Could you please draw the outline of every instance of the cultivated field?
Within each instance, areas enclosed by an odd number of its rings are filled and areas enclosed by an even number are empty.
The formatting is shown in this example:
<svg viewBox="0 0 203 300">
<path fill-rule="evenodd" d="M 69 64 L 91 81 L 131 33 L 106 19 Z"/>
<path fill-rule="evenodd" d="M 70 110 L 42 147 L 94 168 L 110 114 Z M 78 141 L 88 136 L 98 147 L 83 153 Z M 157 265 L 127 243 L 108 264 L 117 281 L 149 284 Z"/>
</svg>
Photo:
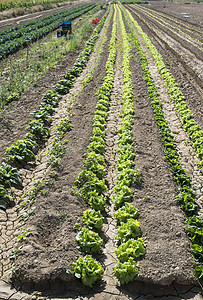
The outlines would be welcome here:
<svg viewBox="0 0 203 300">
<path fill-rule="evenodd" d="M 163 300 L 202 299 L 203 271 L 203 109 L 203 60 L 202 5 L 153 1 L 148 4 L 112 3 L 102 6 L 91 3 L 67 12 L 67 16 L 73 15 L 73 37 L 56 39 L 57 22 L 52 15 L 42 22 L 54 27 L 37 38 L 32 35 L 28 44 L 21 42 L 27 31 L 21 36 L 17 28 L 5 35 L 0 31 L 1 70 L 0 85 L 1 96 L 0 133 L 1 144 L 0 155 L 2 163 L 0 167 L 0 250 L 1 264 L 0 299 L 159 299 Z M 21 28 L 21 32 L 32 26 L 41 33 L 43 28 L 38 17 L 36 21 Z M 91 24 L 92 19 L 97 17 L 101 20 L 97 25 Z M 17 46 L 16 39 L 20 39 L 21 46 Z"/>
</svg>

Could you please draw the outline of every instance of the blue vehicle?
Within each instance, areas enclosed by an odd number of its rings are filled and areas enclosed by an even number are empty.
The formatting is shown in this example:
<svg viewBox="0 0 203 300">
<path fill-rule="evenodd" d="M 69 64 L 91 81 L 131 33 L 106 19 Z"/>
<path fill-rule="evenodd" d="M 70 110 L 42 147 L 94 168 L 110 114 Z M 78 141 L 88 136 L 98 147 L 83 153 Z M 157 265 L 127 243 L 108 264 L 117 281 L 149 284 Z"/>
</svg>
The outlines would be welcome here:
<svg viewBox="0 0 203 300">
<path fill-rule="evenodd" d="M 70 36 L 72 32 L 72 27 L 71 20 L 69 21 L 64 21 L 64 19 L 61 25 L 62 26 L 62 30 L 58 30 L 57 33 L 57 37 L 63 37 L 61 36 L 67 37 L 68 34 Z"/>
</svg>

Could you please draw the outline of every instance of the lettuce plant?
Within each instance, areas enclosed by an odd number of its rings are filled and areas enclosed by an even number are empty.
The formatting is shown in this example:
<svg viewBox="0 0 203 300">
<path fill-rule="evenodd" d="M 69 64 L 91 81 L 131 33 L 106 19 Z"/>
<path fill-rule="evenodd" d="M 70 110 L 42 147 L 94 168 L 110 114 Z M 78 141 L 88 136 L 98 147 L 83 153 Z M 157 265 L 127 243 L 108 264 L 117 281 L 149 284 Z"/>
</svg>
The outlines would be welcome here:
<svg viewBox="0 0 203 300">
<path fill-rule="evenodd" d="M 76 240 L 79 244 L 81 251 L 87 253 L 87 254 L 92 253 L 99 253 L 101 249 L 101 245 L 103 244 L 103 240 L 99 237 L 98 233 L 97 233 L 93 231 L 88 228 L 84 227 L 78 233 L 76 237 Z"/>
<path fill-rule="evenodd" d="M 16 186 L 20 186 L 22 185 L 22 181 L 20 177 L 17 169 L 13 167 L 6 163 L 2 162 L 2 165 L 0 167 L 0 184 L 4 185 L 6 187 Z"/>
<path fill-rule="evenodd" d="M 97 211 L 93 209 L 90 209 L 83 212 L 83 221 L 86 225 L 88 227 L 92 227 L 96 229 L 101 229 L 103 224 L 103 217 L 100 211 Z"/>
<path fill-rule="evenodd" d="M 19 164 L 26 163 L 30 161 L 34 161 L 35 159 L 35 155 L 33 151 L 37 151 L 36 150 L 37 147 L 35 142 L 30 140 L 20 140 L 16 142 L 16 144 L 11 145 L 6 151 L 7 156 L 6 157 L 6 161 L 10 162 L 11 163 L 15 163 Z"/>
<path fill-rule="evenodd" d="M 86 256 L 78 258 L 72 265 L 74 274 L 75 273 L 76 278 L 81 278 L 83 284 L 89 287 L 93 287 L 91 286 L 97 281 L 101 279 L 104 273 L 104 271 L 100 263 L 90 255 L 86 255 Z"/>
<path fill-rule="evenodd" d="M 138 215 L 138 209 L 136 208 L 131 204 L 126 202 L 124 205 L 125 206 L 120 207 L 117 211 L 114 212 L 114 216 L 117 221 L 118 224 L 121 224 L 123 222 L 127 222 L 129 218 L 130 219 L 137 219 Z"/>
<path fill-rule="evenodd" d="M 131 256 L 134 260 L 137 260 L 140 256 L 144 255 L 146 251 L 145 248 L 146 247 L 142 239 L 140 238 L 136 239 L 138 240 L 133 239 L 129 239 L 127 242 L 123 243 L 115 250 L 115 254 L 116 254 L 119 260 L 119 261 L 123 262 L 128 261 L 128 260 Z"/>
<path fill-rule="evenodd" d="M 137 266 L 135 262 L 132 258 L 129 258 L 129 260 L 123 263 L 122 262 L 118 262 L 114 268 L 113 266 L 113 270 L 114 274 L 120 282 L 122 284 L 127 284 L 131 281 L 133 281 L 134 277 L 138 274 L 139 270 L 138 264 Z"/>
<path fill-rule="evenodd" d="M 121 225 L 119 226 L 117 231 L 118 231 L 117 239 L 122 243 L 127 241 L 128 239 L 133 238 L 137 238 L 140 234 L 140 226 L 138 221 L 133 219 L 127 219 L 129 220 L 125 223 L 121 222 Z"/>
</svg>

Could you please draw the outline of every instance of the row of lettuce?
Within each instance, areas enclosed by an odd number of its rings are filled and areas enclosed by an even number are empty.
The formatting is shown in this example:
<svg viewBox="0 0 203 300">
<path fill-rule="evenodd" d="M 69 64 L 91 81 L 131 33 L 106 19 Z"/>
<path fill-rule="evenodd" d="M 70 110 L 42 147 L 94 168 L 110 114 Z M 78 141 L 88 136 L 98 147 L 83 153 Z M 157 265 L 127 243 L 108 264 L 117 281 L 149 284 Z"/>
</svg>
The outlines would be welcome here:
<svg viewBox="0 0 203 300">
<path fill-rule="evenodd" d="M 76 177 L 75 184 L 77 188 L 77 194 L 82 198 L 90 205 L 91 209 L 85 211 L 83 219 L 85 226 L 81 229 L 79 231 L 76 237 L 78 243 L 81 251 L 84 255 L 84 257 L 79 257 L 73 264 L 73 271 L 76 277 L 81 278 L 83 284 L 90 287 L 98 280 L 102 278 L 105 271 L 99 261 L 92 257 L 92 255 L 101 252 L 101 247 L 103 243 L 103 240 L 100 236 L 103 223 L 103 217 L 102 213 L 105 209 L 107 200 L 104 194 L 106 192 L 107 188 L 104 178 L 107 172 L 105 168 L 105 160 L 103 155 L 105 151 L 105 127 L 107 119 L 107 114 L 109 106 L 110 96 L 114 81 L 114 66 L 117 52 L 116 49 L 116 11 L 113 18 L 112 36 L 109 47 L 109 56 L 106 63 L 106 75 L 103 83 L 98 91 L 96 109 L 93 120 L 93 133 L 85 155 L 84 166 L 84 170 Z"/>
<path fill-rule="evenodd" d="M 203 255 L 202 257 L 203 250 L 202 246 L 203 240 L 203 220 L 198 214 L 198 207 L 195 201 L 195 194 L 191 187 L 191 179 L 185 172 L 179 159 L 179 155 L 177 150 L 175 141 L 171 131 L 167 123 L 166 123 L 159 95 L 148 67 L 146 56 L 143 52 L 138 40 L 130 23 L 130 20 L 136 29 L 143 37 L 149 49 L 153 49 L 153 53 L 156 53 L 156 61 L 159 66 L 159 69 L 163 75 L 164 79 L 168 78 L 167 82 L 170 87 L 169 91 L 171 94 L 174 100 L 178 101 L 178 97 L 182 97 L 179 103 L 183 104 L 182 113 L 186 106 L 185 102 L 182 103 L 183 97 L 173 77 L 165 67 L 161 56 L 152 44 L 147 35 L 143 32 L 141 28 L 131 15 L 129 11 L 124 11 L 126 20 L 130 31 L 133 36 L 134 42 L 141 60 L 141 65 L 151 101 L 151 105 L 153 110 L 156 122 L 160 130 L 168 164 L 170 165 L 170 169 L 174 176 L 174 178 L 179 187 L 179 192 L 176 199 L 182 210 L 184 211 L 188 218 L 186 222 L 188 235 L 192 242 L 192 248 L 191 250 L 196 264 L 195 273 L 196 276 L 202 283 L 203 279 Z M 189 113 L 189 121 L 186 117 L 185 124 L 192 122 L 191 121 L 191 115 L 187 110 L 187 114 Z M 195 124 L 195 128 L 199 129 L 197 132 L 201 131 Z M 201 137 L 196 136 L 196 141 Z M 194 125 L 190 127 L 193 130 Z M 197 152 L 200 158 L 199 152 Z"/>
<path fill-rule="evenodd" d="M 32 21 L 13 27 L 0 31 L 0 60 L 6 57 L 10 54 L 14 53 L 20 49 L 27 47 L 28 43 L 33 42 L 41 38 L 59 27 L 64 19 L 68 20 L 72 20 L 87 12 L 96 6 L 95 2 L 94 3 L 86 4 L 71 8 L 67 10 L 55 13 L 37 20 Z"/>
<path fill-rule="evenodd" d="M 118 151 L 117 174 L 117 178 L 116 185 L 114 189 L 115 195 L 113 199 L 113 203 L 115 207 L 114 215 L 117 221 L 118 226 L 117 228 L 118 234 L 117 238 L 120 244 L 118 248 L 115 251 L 118 258 L 118 263 L 113 269 L 116 276 L 122 284 L 126 284 L 130 281 L 132 281 L 139 271 L 139 267 L 135 262 L 146 253 L 144 241 L 140 237 L 141 234 L 140 229 L 140 225 L 137 219 L 138 215 L 138 210 L 130 203 L 133 198 L 133 191 L 132 186 L 135 187 L 140 184 L 141 176 L 140 172 L 135 167 L 134 161 L 135 155 L 134 151 L 132 129 L 134 121 L 134 104 L 133 106 L 134 97 L 132 87 L 132 82 L 129 59 L 130 59 L 131 47 L 122 17 L 121 11 L 119 8 L 119 19 L 123 42 L 123 61 L 122 65 L 123 81 L 123 88 L 121 104 L 122 104 L 121 121 L 118 131 Z"/>
<path fill-rule="evenodd" d="M 55 112 L 55 108 L 57 108 L 63 95 L 67 94 L 74 83 L 75 78 L 79 76 L 82 71 L 85 67 L 93 50 L 95 44 L 109 11 L 109 8 L 89 39 L 86 43 L 83 51 L 79 55 L 72 68 L 64 75 L 64 79 L 60 80 L 52 90 L 48 90 L 42 97 L 42 101 L 37 110 L 31 113 L 36 118 L 29 122 L 27 129 L 29 131 L 22 140 L 18 140 L 15 144 L 11 145 L 6 151 L 6 155 L 0 167 L 0 208 L 5 210 L 13 202 L 12 191 L 12 187 L 22 187 L 22 181 L 21 176 L 18 170 L 23 167 L 28 163 L 36 161 L 36 155 L 40 147 L 42 147 L 45 141 L 50 136 L 50 128 L 53 116 Z M 61 153 L 60 151 L 55 151 L 54 158 L 52 154 L 52 161 L 53 165 L 56 164 L 60 157 Z M 55 148 L 60 147 L 64 149 L 61 140 L 55 140 L 54 142 Z"/>
<path fill-rule="evenodd" d="M 90 205 L 91 209 L 85 211 L 83 217 L 84 227 L 79 229 L 76 239 L 79 244 L 80 249 L 84 256 L 79 258 L 73 264 L 73 270 L 76 277 L 81 278 L 83 284 L 92 287 L 93 283 L 102 278 L 104 271 L 100 263 L 90 255 L 100 253 L 103 241 L 99 234 L 102 228 L 103 218 L 102 213 L 106 207 L 107 200 L 104 194 L 107 189 L 104 178 L 106 174 L 106 170 L 104 166 L 105 162 L 103 155 L 105 151 L 105 129 L 111 92 L 114 80 L 114 66 L 116 58 L 117 47 L 116 43 L 117 29 L 117 9 L 115 6 L 115 13 L 113 22 L 112 37 L 110 43 L 110 50 L 108 59 L 106 65 L 107 76 L 105 77 L 104 82 L 98 92 L 98 100 L 95 115 L 93 121 L 93 135 L 90 139 L 90 143 L 87 149 L 84 162 L 84 169 L 77 177 L 75 183 L 77 190 L 76 194 L 83 199 Z M 113 268 L 113 272 L 121 284 L 126 284 L 133 279 L 138 273 L 139 269 L 136 261 L 145 254 L 145 245 L 139 236 L 141 235 L 139 222 L 137 221 L 138 215 L 138 210 L 128 201 L 132 201 L 133 195 L 132 184 L 137 184 L 140 178 L 140 173 L 135 170 L 134 159 L 132 130 L 134 109 L 133 106 L 133 96 L 129 57 L 131 49 L 123 21 L 121 12 L 119 8 L 119 20 L 123 38 L 123 47 L 124 51 L 122 68 L 124 81 L 122 103 L 123 108 L 121 114 L 122 120 L 118 132 L 119 137 L 118 146 L 117 178 L 116 185 L 114 189 L 113 206 L 115 210 L 114 216 L 117 221 L 117 238 L 119 245 L 115 252 L 119 262 Z"/>
</svg>

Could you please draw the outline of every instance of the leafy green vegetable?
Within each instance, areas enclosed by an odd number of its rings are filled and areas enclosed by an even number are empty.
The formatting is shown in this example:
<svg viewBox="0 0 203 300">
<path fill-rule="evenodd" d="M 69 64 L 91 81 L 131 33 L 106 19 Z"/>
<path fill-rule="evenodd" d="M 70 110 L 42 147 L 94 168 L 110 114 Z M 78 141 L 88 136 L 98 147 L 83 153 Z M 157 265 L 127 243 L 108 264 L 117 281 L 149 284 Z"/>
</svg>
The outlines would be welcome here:
<svg viewBox="0 0 203 300">
<path fill-rule="evenodd" d="M 186 223 L 187 223 L 187 232 L 189 237 L 192 241 L 194 243 L 201 245 L 203 245 L 203 218 L 194 216 L 189 218 L 188 219 Z"/>
<path fill-rule="evenodd" d="M 30 130 L 30 131 L 36 138 L 37 139 L 41 140 L 42 139 L 46 137 L 49 137 L 50 133 L 50 131 L 48 127 L 44 126 L 44 123 L 40 120 L 32 120 L 34 121 L 30 121 L 29 126 L 26 128 Z"/>
<path fill-rule="evenodd" d="M 132 200 L 133 192 L 127 185 L 123 185 L 123 182 L 120 182 L 115 188 L 116 194 L 114 198 L 113 197 L 113 202 L 117 208 L 121 207 L 125 202 L 128 202 Z"/>
<path fill-rule="evenodd" d="M 16 142 L 16 144 L 10 146 L 6 151 L 7 155 L 6 159 L 8 162 L 21 164 L 25 162 L 34 161 L 35 159 L 35 155 L 33 151 L 36 151 L 37 147 L 35 142 L 30 140 L 20 140 Z"/>
<path fill-rule="evenodd" d="M 91 171 L 83 170 L 77 177 L 75 181 L 76 186 L 79 188 L 81 194 L 87 199 L 86 195 L 88 192 L 92 192 L 95 191 L 99 194 L 100 194 L 105 191 L 106 191 L 107 188 L 103 179 L 101 180 Z"/>
<path fill-rule="evenodd" d="M 87 225 L 85 226 L 92 227 L 97 229 L 101 229 L 103 224 L 103 217 L 100 211 L 95 211 L 94 209 L 90 209 L 83 212 L 83 222 Z"/>
<path fill-rule="evenodd" d="M 54 91 L 50 90 L 45 93 L 47 94 L 44 94 L 42 99 L 43 101 L 42 103 L 48 104 L 54 106 L 52 107 L 57 107 L 59 103 L 60 99 L 61 101 L 62 96 L 61 96 L 57 93 Z"/>
<path fill-rule="evenodd" d="M 133 219 L 127 219 L 129 220 L 125 223 L 121 222 L 121 224 L 118 228 L 118 232 L 117 239 L 122 243 L 127 241 L 128 239 L 133 238 L 137 238 L 140 234 L 140 226 L 138 221 Z"/>
<path fill-rule="evenodd" d="M 90 204 L 91 208 L 92 208 L 99 211 L 103 211 L 105 209 L 106 203 L 106 198 L 103 194 L 99 195 L 94 189 L 94 191 L 87 193 L 85 197 L 86 201 Z"/>
<path fill-rule="evenodd" d="M 6 207 L 6 204 L 10 204 L 11 200 L 12 202 L 12 198 L 8 193 L 8 192 L 4 187 L 3 185 L 0 185 L 0 206 L 3 207 L 3 206 Z"/>
<path fill-rule="evenodd" d="M 129 260 L 123 263 L 122 262 L 118 262 L 115 267 L 113 267 L 114 274 L 120 282 L 122 284 L 126 284 L 130 282 L 131 281 L 133 281 L 134 277 L 138 274 L 139 270 L 138 264 L 137 266 L 135 262 L 131 257 Z"/>
<path fill-rule="evenodd" d="M 0 167 L 0 184 L 1 184 L 7 187 L 16 186 L 20 186 L 22 185 L 22 181 L 20 177 L 17 169 L 13 167 L 6 163 L 2 162 L 2 165 Z"/>
<path fill-rule="evenodd" d="M 83 284 L 89 287 L 93 287 L 91 286 L 97 281 L 101 279 L 104 273 L 104 271 L 100 263 L 90 255 L 86 255 L 86 256 L 78 258 L 73 264 L 73 273 L 74 271 L 76 277 L 79 278 L 81 278 Z"/>
<path fill-rule="evenodd" d="M 195 244 L 193 244 L 191 250 L 192 253 L 195 259 L 197 259 L 197 261 L 199 261 L 203 262 L 203 247 L 199 245 Z"/>
<path fill-rule="evenodd" d="M 85 252 L 86 253 L 99 253 L 101 248 L 102 243 L 103 245 L 103 240 L 100 238 L 98 233 L 96 233 L 88 228 L 84 227 L 83 229 L 79 231 L 76 237 L 76 241 L 79 243 L 81 251 Z"/>
<path fill-rule="evenodd" d="M 136 208 L 131 204 L 126 202 L 124 206 L 120 207 L 115 213 L 114 211 L 114 216 L 119 224 L 121 224 L 121 222 L 127 222 L 129 218 L 130 219 L 137 219 L 138 215 L 138 209 Z"/>
<path fill-rule="evenodd" d="M 136 239 L 138 240 L 133 239 L 129 239 L 127 242 L 123 243 L 115 250 L 115 254 L 116 254 L 119 260 L 119 261 L 123 262 L 128 261 L 128 260 L 131 256 L 134 260 L 137 260 L 140 256 L 144 255 L 146 251 L 145 248 L 146 247 L 142 239 L 140 238 Z"/>
<path fill-rule="evenodd" d="M 202 285 L 203 283 L 203 264 L 202 263 L 198 263 L 195 269 L 195 275 L 199 280 Z"/>
</svg>

